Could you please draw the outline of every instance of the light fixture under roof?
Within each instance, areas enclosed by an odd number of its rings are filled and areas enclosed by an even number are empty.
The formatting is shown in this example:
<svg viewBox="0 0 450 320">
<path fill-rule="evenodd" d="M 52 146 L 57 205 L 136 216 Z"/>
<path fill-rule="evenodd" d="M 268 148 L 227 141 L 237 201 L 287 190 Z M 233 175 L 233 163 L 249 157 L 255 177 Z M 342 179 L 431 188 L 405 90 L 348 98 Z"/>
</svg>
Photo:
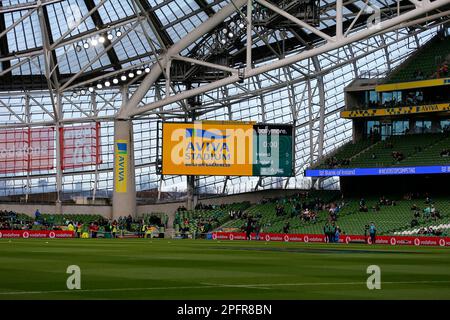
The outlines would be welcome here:
<svg viewBox="0 0 450 320">
<path fill-rule="evenodd" d="M 142 70 L 141 71 L 140 69 L 136 71 L 137 76 L 138 75 L 141 75 L 143 73 Z"/>
<path fill-rule="evenodd" d="M 121 30 L 117 30 L 116 32 L 116 36 L 118 37 L 122 36 L 122 34 Z"/>
<path fill-rule="evenodd" d="M 102 89 L 103 87 L 104 86 L 100 83 L 98 83 L 97 86 L 98 89 Z"/>
<path fill-rule="evenodd" d="M 144 71 L 147 73 L 151 73 L 149 72 L 151 71 L 149 67 L 146 67 Z"/>
<path fill-rule="evenodd" d="M 103 36 L 100 36 L 98 40 L 99 42 L 99 43 L 103 44 L 106 40 L 107 39 Z"/>
<path fill-rule="evenodd" d="M 124 75 L 122 75 L 120 79 L 123 81 L 126 81 L 127 79 L 128 78 Z"/>
<path fill-rule="evenodd" d="M 107 39 L 110 40 L 112 40 L 114 36 L 110 33 L 107 34 Z"/>
<path fill-rule="evenodd" d="M 226 42 L 226 39 L 221 39 L 221 43 L 224 44 L 226 44 L 227 40 Z"/>
<path fill-rule="evenodd" d="M 86 41 L 83 45 L 84 48 L 87 49 L 90 47 L 89 43 L 87 42 Z"/>
<path fill-rule="evenodd" d="M 88 90 L 90 92 L 94 92 L 94 88 L 93 87 L 89 87 Z"/>
<path fill-rule="evenodd" d="M 129 78 L 133 78 L 134 77 L 134 73 L 132 72 L 131 71 L 128 75 Z"/>
<path fill-rule="evenodd" d="M 85 95 L 86 94 L 86 90 L 84 89 L 83 89 L 80 91 L 81 95 Z"/>
<path fill-rule="evenodd" d="M 112 84 L 108 81 L 105 81 L 104 85 L 106 86 L 104 87 L 110 87 L 111 85 Z"/>
<path fill-rule="evenodd" d="M 98 40 L 96 39 L 92 39 L 91 41 L 91 45 L 96 46 L 98 44 Z"/>
<path fill-rule="evenodd" d="M 240 22 L 239 24 L 239 28 L 243 29 L 245 26 L 244 22 Z"/>
<path fill-rule="evenodd" d="M 112 80 L 113 84 L 118 84 L 119 82 L 120 81 L 116 78 L 115 78 Z"/>
<path fill-rule="evenodd" d="M 231 32 L 229 32 L 228 35 L 229 38 L 233 38 L 234 36 L 235 35 Z"/>
<path fill-rule="evenodd" d="M 78 43 L 75 47 L 75 49 L 78 53 L 79 52 L 83 49 L 82 48 Z"/>
</svg>

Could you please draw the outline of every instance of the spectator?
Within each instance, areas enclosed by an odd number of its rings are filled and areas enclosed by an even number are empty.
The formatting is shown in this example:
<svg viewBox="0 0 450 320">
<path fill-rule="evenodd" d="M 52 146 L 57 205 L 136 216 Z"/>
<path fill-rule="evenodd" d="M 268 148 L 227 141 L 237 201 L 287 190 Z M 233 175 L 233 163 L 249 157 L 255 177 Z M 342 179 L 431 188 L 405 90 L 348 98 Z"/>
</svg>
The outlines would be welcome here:
<svg viewBox="0 0 450 320">
<path fill-rule="evenodd" d="M 289 233 L 290 225 L 289 221 L 287 221 L 284 226 L 283 229 L 283 233 L 287 234 Z"/>
<path fill-rule="evenodd" d="M 252 225 L 252 221 L 250 217 L 249 217 L 247 221 L 246 228 L 246 240 L 251 240 Z"/>
<path fill-rule="evenodd" d="M 341 231 L 338 225 L 337 227 L 336 225 L 334 237 L 334 242 L 339 243 L 339 242 Z"/>
<path fill-rule="evenodd" d="M 326 242 L 330 242 L 330 227 L 328 222 L 326 222 L 325 226 L 323 227 L 324 237 L 325 235 L 325 240 Z"/>
<path fill-rule="evenodd" d="M 440 154 L 441 157 L 450 157 L 450 149 L 443 149 Z"/>
<path fill-rule="evenodd" d="M 260 234 L 261 226 L 259 222 L 257 221 L 256 221 L 254 226 L 255 236 L 256 240 L 260 240 Z"/>
<path fill-rule="evenodd" d="M 410 227 L 411 225 L 411 228 L 415 227 L 419 225 L 419 223 L 416 217 L 414 217 L 411 222 Z"/>
<path fill-rule="evenodd" d="M 36 209 L 35 214 L 35 221 L 39 221 L 41 216 L 41 214 L 39 210 L 40 209 Z"/>
<path fill-rule="evenodd" d="M 377 230 L 375 225 L 374 222 L 371 222 L 369 229 L 369 233 L 372 245 L 373 244 L 377 243 L 376 242 L 376 234 Z"/>
</svg>

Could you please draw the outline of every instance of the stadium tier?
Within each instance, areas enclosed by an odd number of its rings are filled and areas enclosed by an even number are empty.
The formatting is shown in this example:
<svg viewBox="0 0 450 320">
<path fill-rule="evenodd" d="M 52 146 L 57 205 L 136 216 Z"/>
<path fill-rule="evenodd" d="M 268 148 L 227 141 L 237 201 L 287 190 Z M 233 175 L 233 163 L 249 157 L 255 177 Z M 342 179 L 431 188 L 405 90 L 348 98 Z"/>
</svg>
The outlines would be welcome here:
<svg viewBox="0 0 450 320">
<path fill-rule="evenodd" d="M 443 151 L 450 149 L 450 137 L 448 133 L 438 134 L 415 134 L 400 136 L 392 136 L 383 141 L 373 143 L 369 140 L 365 140 L 354 143 L 349 143 L 340 148 L 332 155 L 316 166 L 317 169 L 324 168 L 347 168 L 370 167 L 388 167 L 405 166 L 444 165 L 450 164 L 450 157 L 443 153 Z"/>
<path fill-rule="evenodd" d="M 449 76 L 448 70 L 444 72 L 439 70 L 443 65 L 450 62 L 450 42 L 448 38 L 440 36 L 439 36 L 432 39 L 421 48 L 416 51 L 408 60 L 403 63 L 395 70 L 391 74 L 387 79 L 385 83 L 397 83 L 430 79 L 434 79 L 445 76 Z"/>
<path fill-rule="evenodd" d="M 380 199 L 370 198 L 364 199 L 367 212 L 361 209 L 360 203 L 361 199 L 353 198 L 345 199 L 334 194 L 334 197 L 310 198 L 298 197 L 288 198 L 267 203 L 254 205 L 243 212 L 241 217 L 227 222 L 216 230 L 237 230 L 244 231 L 249 218 L 253 219 L 260 227 L 262 232 L 308 234 L 322 234 L 326 223 L 334 222 L 343 234 L 364 234 L 366 226 L 373 222 L 376 226 L 380 235 L 397 234 L 410 229 L 412 223 L 416 228 L 428 227 L 432 225 L 447 224 L 450 217 L 450 198 L 433 198 L 432 203 L 426 204 L 424 199 L 405 200 L 386 200 L 389 202 L 394 201 L 394 204 L 381 204 Z M 439 213 L 439 217 L 433 217 L 425 212 L 427 208 L 433 206 Z M 339 207 L 335 220 L 331 218 L 330 209 L 334 205 Z M 305 216 L 306 208 L 316 214 L 314 220 Z M 276 209 L 280 204 L 284 209 L 282 214 L 278 214 Z M 299 203 L 303 209 L 295 210 L 294 207 Z M 446 229 L 441 235 L 448 234 Z M 284 229 L 288 223 L 288 232 Z M 414 204 L 417 208 L 412 211 Z M 413 217 L 416 212 L 417 217 Z"/>
<path fill-rule="evenodd" d="M 210 232 L 230 219 L 229 212 L 232 211 L 240 211 L 244 210 L 250 206 L 250 202 L 245 202 L 241 203 L 236 203 L 228 205 L 214 206 L 207 206 L 203 208 L 199 204 L 195 210 L 178 209 L 175 216 L 174 223 L 175 235 L 178 236 L 181 234 L 187 235 L 204 237 L 206 233 Z"/>
</svg>

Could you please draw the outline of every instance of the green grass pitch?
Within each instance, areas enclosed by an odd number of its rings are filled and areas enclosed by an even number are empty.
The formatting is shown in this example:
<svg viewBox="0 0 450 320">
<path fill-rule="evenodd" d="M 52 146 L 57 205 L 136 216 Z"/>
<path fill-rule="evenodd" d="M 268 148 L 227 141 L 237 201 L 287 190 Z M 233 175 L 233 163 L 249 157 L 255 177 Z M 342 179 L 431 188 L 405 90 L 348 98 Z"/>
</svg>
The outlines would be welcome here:
<svg viewBox="0 0 450 320">
<path fill-rule="evenodd" d="M 0 299 L 229 299 L 450 299 L 450 248 L 398 247 L 386 246 L 309 244 L 291 243 L 195 240 L 105 239 L 69 239 L 65 240 L 31 239 L 0 239 Z M 66 281 L 69 276 L 66 272 L 68 265 L 78 265 L 81 269 L 81 290 L 67 290 Z M 381 290 L 368 290 L 366 283 L 368 276 L 366 272 L 369 265 L 378 265 L 381 269 Z"/>
</svg>

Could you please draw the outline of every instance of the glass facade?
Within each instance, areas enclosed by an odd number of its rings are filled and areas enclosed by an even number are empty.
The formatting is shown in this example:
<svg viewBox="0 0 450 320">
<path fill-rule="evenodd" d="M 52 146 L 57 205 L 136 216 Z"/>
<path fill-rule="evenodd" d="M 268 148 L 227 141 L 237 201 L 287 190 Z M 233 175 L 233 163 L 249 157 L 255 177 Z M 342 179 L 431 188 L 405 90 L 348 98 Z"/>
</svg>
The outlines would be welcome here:
<svg viewBox="0 0 450 320">
<path fill-rule="evenodd" d="M 405 29 L 369 38 L 291 65 L 264 73 L 240 83 L 231 84 L 201 94 L 202 107 L 197 120 L 229 120 L 295 124 L 295 178 L 245 177 L 199 177 L 197 181 L 199 193 L 237 193 L 268 188 L 311 188 L 311 179 L 303 176 L 303 171 L 321 155 L 325 156 L 352 139 L 352 122 L 339 117 L 344 105 L 344 90 L 355 78 L 367 71 L 385 72 L 401 64 L 416 48 L 408 44 L 416 40 L 420 46 L 436 34 L 437 28 L 410 33 Z M 160 38 L 174 44 L 207 19 L 209 15 L 194 1 L 148 0 L 152 19 L 139 22 L 134 1 L 107 1 L 99 8 L 97 18 L 91 16 L 80 22 L 76 17 L 90 11 L 84 0 L 65 0 L 45 6 L 53 40 L 67 34 L 71 40 L 61 44 L 55 52 L 60 74 L 88 73 L 100 70 L 111 73 L 115 68 L 118 60 L 122 68 L 155 61 L 154 53 L 163 50 Z M 113 187 L 113 154 L 114 116 L 122 104 L 121 90 L 110 88 L 82 94 L 75 88 L 62 94 L 60 104 L 62 124 L 69 125 L 74 118 L 80 125 L 96 121 L 100 123 L 100 148 L 101 164 L 79 168 L 71 168 L 62 171 L 63 197 L 69 198 L 79 194 L 110 198 Z M 186 120 L 183 101 L 164 105 L 156 112 L 135 119 L 133 123 L 134 153 L 136 168 L 136 191 L 156 189 L 174 193 L 186 190 L 186 176 L 161 176 L 157 172 L 161 144 L 158 121 Z M 54 99 L 47 90 L 23 91 L 0 92 L 0 126 L 40 127 L 54 125 L 53 109 Z M 16 174 L 0 172 L 0 196 L 46 193 L 56 191 L 56 170 L 52 169 Z M 42 41 L 37 13 L 33 13 L 7 33 L 9 52 L 41 51 Z M 77 46 L 84 44 L 96 30 L 99 17 L 103 26 L 122 33 L 122 38 L 113 38 L 116 58 L 110 54 L 99 55 L 101 51 L 93 46 L 81 51 Z M 44 55 L 38 54 L 32 59 L 19 57 L 11 61 L 14 75 L 45 75 Z M 409 123 L 402 121 L 388 125 L 372 121 L 367 124 L 367 133 L 372 127 L 380 130 L 383 136 L 402 134 L 408 129 Z M 165 96 L 166 85 L 163 81 L 153 86 L 143 99 L 142 104 L 154 102 Z M 7 29 L 21 17 L 20 11 L 3 13 Z M 323 16 L 333 17 L 334 1 L 321 1 Z M 231 1 L 207 0 L 212 14 Z M 180 53 L 185 54 L 197 46 L 207 45 L 209 40 L 203 36 Z M 280 42 L 280 32 L 266 33 L 264 40 L 270 43 Z M 381 101 L 402 100 L 402 93 L 381 96 Z M 188 88 L 178 80 L 170 90 L 181 92 Z M 428 131 L 432 126 L 428 120 L 415 125 Z M 255 66 L 267 65 L 277 59 L 260 59 Z M 149 23 L 156 16 L 161 24 L 156 28 Z M 365 101 L 378 100 L 374 92 L 370 92 Z M 336 180 L 330 179 L 327 186 L 331 188 L 337 187 Z M 286 55 L 302 52 L 305 48 L 295 48 Z M 330 19 L 322 24 L 322 28 L 333 27 Z M 130 93 L 136 91 L 137 85 L 130 84 Z M 356 1 L 355 6 L 363 6 L 365 1 Z M 264 42 L 255 38 L 255 46 Z M 448 121 L 441 123 L 442 128 L 449 125 Z M 72 30 L 75 23 L 80 25 Z M 285 36 L 293 36 L 287 31 Z M 56 167 L 56 155 L 53 161 Z"/>
</svg>

